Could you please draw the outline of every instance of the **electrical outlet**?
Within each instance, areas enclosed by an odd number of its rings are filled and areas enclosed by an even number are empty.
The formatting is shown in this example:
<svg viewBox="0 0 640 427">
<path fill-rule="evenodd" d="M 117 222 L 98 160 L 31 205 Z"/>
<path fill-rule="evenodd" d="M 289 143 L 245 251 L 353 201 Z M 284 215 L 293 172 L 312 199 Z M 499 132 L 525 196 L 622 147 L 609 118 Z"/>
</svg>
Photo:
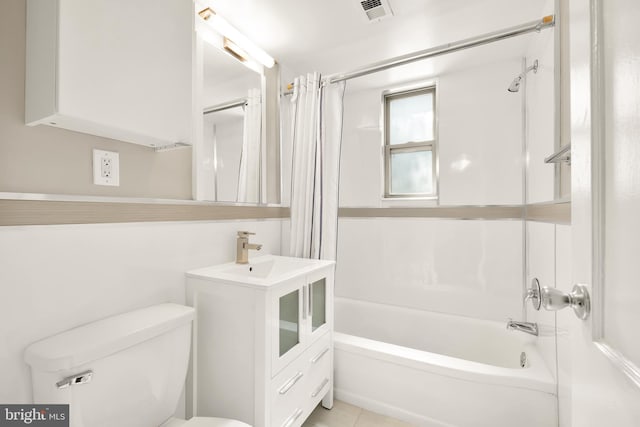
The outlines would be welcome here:
<svg viewBox="0 0 640 427">
<path fill-rule="evenodd" d="M 98 185 L 115 186 L 119 186 L 119 154 L 115 152 L 106 151 L 94 149 L 93 152 L 93 172 L 94 184 Z"/>
</svg>

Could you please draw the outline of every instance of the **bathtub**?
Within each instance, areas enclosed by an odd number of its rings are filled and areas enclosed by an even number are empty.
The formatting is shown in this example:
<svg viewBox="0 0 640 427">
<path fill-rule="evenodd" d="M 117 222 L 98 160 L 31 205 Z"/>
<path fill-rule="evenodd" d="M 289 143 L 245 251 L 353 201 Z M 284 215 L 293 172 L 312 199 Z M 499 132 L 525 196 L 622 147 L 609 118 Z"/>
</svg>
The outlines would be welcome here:
<svg viewBox="0 0 640 427">
<path fill-rule="evenodd" d="M 480 320 L 343 298 L 335 298 L 335 395 L 337 399 L 420 426 L 437 427 L 557 427 L 556 384 L 535 347 L 535 337 L 519 332 L 505 330 L 505 323 Z M 526 353 L 525 367 L 521 367 L 521 353 Z"/>
</svg>

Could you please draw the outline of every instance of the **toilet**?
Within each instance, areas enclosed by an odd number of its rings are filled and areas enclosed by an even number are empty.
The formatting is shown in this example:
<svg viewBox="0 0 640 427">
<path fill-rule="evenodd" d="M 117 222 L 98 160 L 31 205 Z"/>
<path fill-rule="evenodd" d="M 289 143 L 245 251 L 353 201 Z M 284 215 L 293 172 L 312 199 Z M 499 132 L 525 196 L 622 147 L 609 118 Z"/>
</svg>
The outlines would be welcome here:
<svg viewBox="0 0 640 427">
<path fill-rule="evenodd" d="M 251 427 L 244 422 L 221 418 L 195 417 L 187 421 L 173 417 L 182 394 L 188 367 L 191 341 L 191 324 L 195 314 L 193 308 L 171 303 L 166 303 L 114 316 L 73 329 L 31 344 L 25 351 L 25 360 L 31 369 L 34 404 L 70 404 L 70 427 Z"/>
</svg>

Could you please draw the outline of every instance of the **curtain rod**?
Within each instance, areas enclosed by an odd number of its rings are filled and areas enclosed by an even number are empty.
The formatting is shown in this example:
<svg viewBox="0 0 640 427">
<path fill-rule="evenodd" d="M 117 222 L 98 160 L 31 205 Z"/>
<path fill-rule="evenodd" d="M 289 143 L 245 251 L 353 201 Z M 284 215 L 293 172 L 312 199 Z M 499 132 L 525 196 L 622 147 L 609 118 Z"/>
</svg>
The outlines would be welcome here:
<svg viewBox="0 0 640 427">
<path fill-rule="evenodd" d="M 554 15 L 547 15 L 540 19 L 509 28 L 454 42 L 400 56 L 383 61 L 374 63 L 349 72 L 336 74 L 326 77 L 326 81 L 330 83 L 336 83 L 386 70 L 391 68 L 426 59 L 483 45 L 533 32 L 539 32 L 544 29 L 555 26 L 555 19 Z M 292 94 L 292 90 L 288 90 L 282 94 L 287 95 Z M 293 85 L 289 84 L 288 88 Z"/>
<path fill-rule="evenodd" d="M 238 107 L 246 105 L 248 99 L 244 98 L 234 100 L 230 101 L 209 107 L 205 108 L 203 111 L 203 115 L 205 115 Z"/>
<path fill-rule="evenodd" d="M 413 62 L 466 49 L 479 46 L 533 32 L 540 32 L 541 30 L 555 25 L 555 19 L 554 15 L 548 15 L 539 20 L 534 21 L 505 29 L 470 38 L 469 38 L 401 56 L 368 65 L 350 72 L 339 74 L 335 74 L 327 77 L 328 83 L 335 83 L 363 76 Z"/>
</svg>

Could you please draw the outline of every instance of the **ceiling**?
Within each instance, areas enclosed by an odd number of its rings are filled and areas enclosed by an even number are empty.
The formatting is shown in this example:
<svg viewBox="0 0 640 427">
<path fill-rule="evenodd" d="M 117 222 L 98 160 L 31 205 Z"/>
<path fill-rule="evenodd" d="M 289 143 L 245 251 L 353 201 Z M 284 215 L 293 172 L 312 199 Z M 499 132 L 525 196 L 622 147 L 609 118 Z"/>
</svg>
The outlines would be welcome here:
<svg viewBox="0 0 640 427">
<path fill-rule="evenodd" d="M 539 19 L 544 15 L 553 13 L 553 2 L 548 0 L 389 0 L 394 13 L 392 18 L 369 24 L 360 9 L 358 0 L 324 0 L 320 2 L 307 0 L 207 0 L 210 5 L 236 27 L 274 57 L 286 68 L 297 74 L 310 71 L 319 71 L 325 74 L 340 73 L 391 57 L 420 50 Z M 466 52 L 479 63 L 485 58 L 499 56 L 505 58 L 522 56 L 527 43 L 528 37 L 519 37 L 510 41 L 504 41 Z M 461 63 L 465 52 L 457 54 L 459 58 L 442 59 L 432 68 L 445 69 L 451 64 Z"/>
</svg>

